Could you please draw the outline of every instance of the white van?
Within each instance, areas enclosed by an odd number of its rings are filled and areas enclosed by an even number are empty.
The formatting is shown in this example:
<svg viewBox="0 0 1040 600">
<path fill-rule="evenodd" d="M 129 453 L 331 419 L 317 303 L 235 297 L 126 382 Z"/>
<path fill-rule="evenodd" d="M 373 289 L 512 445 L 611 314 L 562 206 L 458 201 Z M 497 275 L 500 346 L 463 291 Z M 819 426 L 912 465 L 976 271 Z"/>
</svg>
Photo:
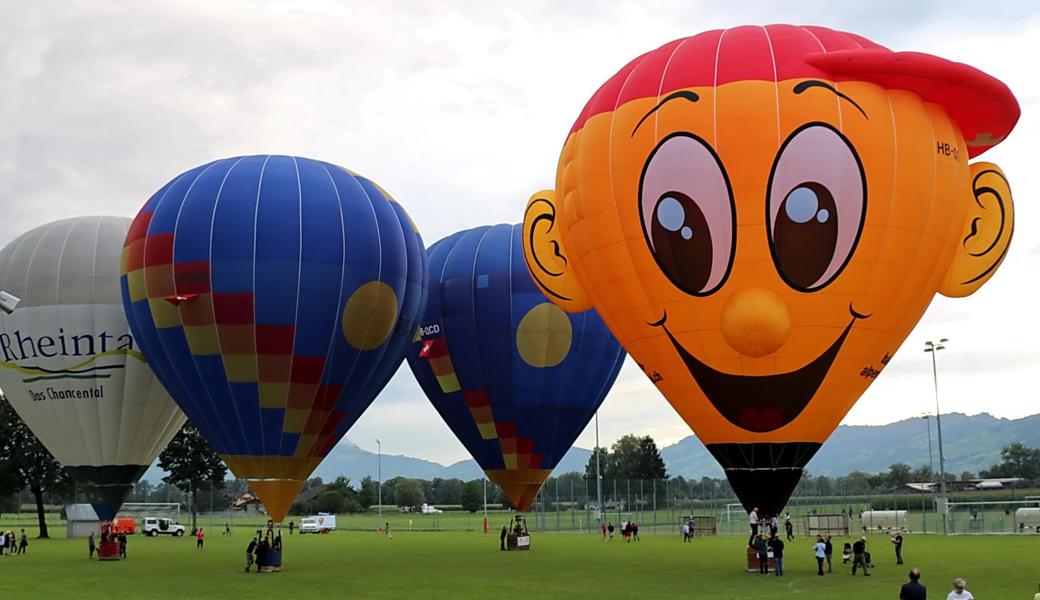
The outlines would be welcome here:
<svg viewBox="0 0 1040 600">
<path fill-rule="evenodd" d="M 336 530 L 336 516 L 323 513 L 319 513 L 318 515 L 301 518 L 299 529 L 300 534 L 311 533 L 324 533 Z"/>
</svg>

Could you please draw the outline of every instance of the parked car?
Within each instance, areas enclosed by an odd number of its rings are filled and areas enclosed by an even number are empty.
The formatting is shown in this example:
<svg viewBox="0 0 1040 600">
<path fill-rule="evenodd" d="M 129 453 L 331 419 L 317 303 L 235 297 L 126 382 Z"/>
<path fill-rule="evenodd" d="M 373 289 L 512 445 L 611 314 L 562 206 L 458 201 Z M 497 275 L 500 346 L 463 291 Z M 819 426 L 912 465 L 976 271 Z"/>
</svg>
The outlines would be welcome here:
<svg viewBox="0 0 1040 600">
<path fill-rule="evenodd" d="M 149 537 L 154 537 L 164 533 L 178 537 L 185 535 L 185 527 L 178 523 L 173 522 L 168 518 L 145 517 L 143 521 L 142 528 L 142 532 Z"/>
</svg>

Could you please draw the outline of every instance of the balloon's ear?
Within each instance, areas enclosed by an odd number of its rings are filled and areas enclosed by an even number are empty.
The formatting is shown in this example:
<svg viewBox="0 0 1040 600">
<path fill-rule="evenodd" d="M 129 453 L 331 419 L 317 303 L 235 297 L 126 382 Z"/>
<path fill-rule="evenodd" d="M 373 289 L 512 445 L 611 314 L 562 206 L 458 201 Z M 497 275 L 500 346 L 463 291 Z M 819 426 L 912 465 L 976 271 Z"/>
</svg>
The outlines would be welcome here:
<svg viewBox="0 0 1040 600">
<path fill-rule="evenodd" d="M 591 308 L 591 304 L 583 290 L 565 250 L 558 221 L 558 210 L 554 191 L 546 190 L 537 193 L 529 200 L 523 221 L 523 246 L 526 263 L 533 279 L 541 290 L 553 303 L 569 312 L 582 312 Z"/>
<path fill-rule="evenodd" d="M 1006 255 L 1012 238 L 1014 222 L 1014 209 L 1009 183 L 1000 168 L 991 163 L 975 163 L 970 165 L 973 198 L 966 215 L 963 234 L 957 241 L 957 249 L 939 292 L 948 297 L 963 297 L 972 294 L 994 274 Z"/>
</svg>

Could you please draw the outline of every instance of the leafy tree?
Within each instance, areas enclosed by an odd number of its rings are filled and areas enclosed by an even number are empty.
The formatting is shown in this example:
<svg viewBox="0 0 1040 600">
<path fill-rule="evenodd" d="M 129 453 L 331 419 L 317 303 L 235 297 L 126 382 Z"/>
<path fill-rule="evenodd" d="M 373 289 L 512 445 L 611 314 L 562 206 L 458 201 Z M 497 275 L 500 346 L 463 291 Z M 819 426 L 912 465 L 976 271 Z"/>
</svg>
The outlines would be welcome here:
<svg viewBox="0 0 1040 600">
<path fill-rule="evenodd" d="M 960 479 L 963 481 L 973 480 L 977 478 L 974 472 L 968 471 L 963 471 L 961 474 Z"/>
<path fill-rule="evenodd" d="M 17 414 L 6 398 L 0 393 L 0 490 L 18 490 L 28 485 L 34 499 L 37 511 L 39 534 L 39 538 L 49 538 L 48 531 L 45 519 L 43 496 L 45 492 L 69 494 L 75 485 L 66 471 L 43 446 Z"/>
<path fill-rule="evenodd" d="M 413 479 L 403 479 L 395 484 L 395 492 L 396 504 L 401 507 L 408 507 L 414 509 L 418 508 L 426 501 L 426 496 L 421 481 Z"/>
<path fill-rule="evenodd" d="M 611 446 L 604 475 L 608 479 L 663 479 L 667 476 L 664 462 L 654 440 L 649 436 L 638 437 L 630 434 L 621 437 Z"/>
<path fill-rule="evenodd" d="M 483 480 L 476 479 L 465 483 L 460 494 L 460 503 L 463 509 L 471 513 L 475 513 L 483 507 Z"/>
<path fill-rule="evenodd" d="M 435 504 L 448 504 L 452 505 L 461 503 L 461 496 L 465 483 L 461 480 L 456 478 L 448 479 L 435 478 L 432 482 L 433 493 L 430 497 Z"/>
<path fill-rule="evenodd" d="M 1020 477 L 1024 479 L 1031 480 L 1040 478 L 1040 449 L 1027 448 L 1022 442 L 1015 442 L 1002 449 L 1001 454 L 1002 462 L 981 472 L 982 477 L 991 478 L 1001 478 Z"/>
<path fill-rule="evenodd" d="M 890 465 L 888 474 L 886 476 L 886 485 L 891 488 L 901 488 L 911 481 L 911 474 L 912 470 L 910 466 L 902 463 L 898 463 Z"/>
<path fill-rule="evenodd" d="M 205 439 L 197 428 L 189 420 L 182 428 L 159 456 L 159 467 L 168 473 L 162 480 L 181 489 L 188 489 L 191 494 L 191 524 L 193 529 L 197 526 L 198 492 L 202 484 L 209 483 L 217 489 L 222 489 L 227 469 L 212 447 Z"/>
<path fill-rule="evenodd" d="M 315 497 L 314 502 L 314 507 L 317 512 L 323 512 L 331 514 L 342 514 L 347 512 L 347 500 L 341 493 L 332 490 L 328 490 Z"/>
<path fill-rule="evenodd" d="M 379 497 L 378 482 L 370 476 L 365 476 L 361 481 L 361 488 L 358 495 L 358 500 L 361 510 L 367 510 L 379 501 Z"/>
<path fill-rule="evenodd" d="M 605 477 L 610 461 L 609 453 L 606 448 L 596 447 L 590 455 L 585 472 L 585 479 L 596 482 L 597 464 L 596 458 L 599 454 L 600 475 Z"/>
</svg>

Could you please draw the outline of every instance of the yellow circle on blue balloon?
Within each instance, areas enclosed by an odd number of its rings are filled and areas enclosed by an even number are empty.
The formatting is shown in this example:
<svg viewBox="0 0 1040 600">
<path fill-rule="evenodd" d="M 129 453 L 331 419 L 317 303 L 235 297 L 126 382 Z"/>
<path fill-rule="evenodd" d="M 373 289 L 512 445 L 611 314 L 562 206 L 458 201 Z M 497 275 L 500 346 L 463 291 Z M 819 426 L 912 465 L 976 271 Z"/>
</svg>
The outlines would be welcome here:
<svg viewBox="0 0 1040 600">
<path fill-rule="evenodd" d="M 380 346 L 389 338 L 396 324 L 398 315 L 398 304 L 395 292 L 390 286 L 380 281 L 371 281 L 359 287 L 351 296 L 346 304 L 342 316 L 342 328 L 346 339 L 351 346 L 359 350 L 371 350 Z"/>
<path fill-rule="evenodd" d="M 562 362 L 569 352 L 573 336 L 570 320 L 563 310 L 551 303 L 545 302 L 534 307 L 525 314 L 518 326 L 516 336 L 517 349 L 524 362 L 531 366 L 540 368 L 553 367 Z"/>
</svg>

